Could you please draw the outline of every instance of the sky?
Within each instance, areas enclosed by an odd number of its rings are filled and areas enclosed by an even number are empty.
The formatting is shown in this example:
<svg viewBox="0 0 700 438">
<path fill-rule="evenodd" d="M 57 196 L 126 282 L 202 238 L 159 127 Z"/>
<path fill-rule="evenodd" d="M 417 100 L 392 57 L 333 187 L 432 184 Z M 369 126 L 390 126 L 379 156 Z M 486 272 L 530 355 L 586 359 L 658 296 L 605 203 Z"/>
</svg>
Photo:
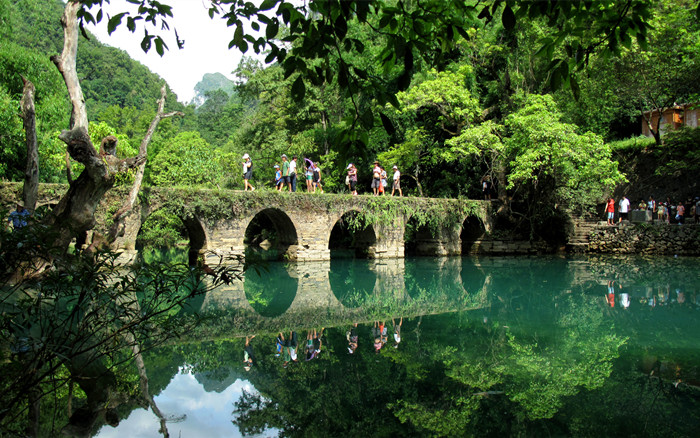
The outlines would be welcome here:
<svg viewBox="0 0 700 438">
<path fill-rule="evenodd" d="M 195 376 L 186 372 L 181 369 L 164 390 L 153 399 L 166 418 L 178 418 L 182 421 L 171 421 L 166 423 L 171 437 L 181 437 L 236 438 L 242 436 L 237 427 L 233 424 L 235 405 L 244 390 L 255 395 L 257 391 L 250 382 L 238 379 L 231 385 L 221 392 L 206 391 L 201 383 L 196 380 Z M 96 438 L 163 438 L 158 432 L 160 425 L 158 419 L 150 409 L 136 409 L 115 428 L 105 425 L 97 433 Z M 275 429 L 268 429 L 262 436 L 273 436 L 277 434 Z"/>
<path fill-rule="evenodd" d="M 124 50 L 134 59 L 142 63 L 166 80 L 181 102 L 187 103 L 194 97 L 194 87 L 202 78 L 205 73 L 219 72 L 233 80 L 233 73 L 243 55 L 236 48 L 228 50 L 228 45 L 233 36 L 234 28 L 227 27 L 225 21 L 215 16 L 213 20 L 209 18 L 207 5 L 211 3 L 206 0 L 167 0 L 172 7 L 173 17 L 168 20 L 170 31 L 160 32 L 169 48 L 162 58 L 157 54 L 154 47 L 147 53 L 143 52 L 140 46 L 144 28 L 137 28 L 136 34 L 129 32 L 126 27 L 126 19 L 122 19 L 122 25 L 110 36 L 107 32 L 108 18 L 104 17 L 101 23 L 88 26 L 88 30 L 104 43 Z M 112 0 L 109 4 L 105 2 L 104 13 L 111 15 L 126 11 L 135 11 L 135 7 L 124 0 Z M 177 30 L 180 39 L 185 41 L 185 46 L 181 50 L 177 48 L 173 29 Z M 250 56 L 254 55 L 252 49 L 245 55 Z M 95 7 L 93 14 L 98 13 Z"/>
</svg>

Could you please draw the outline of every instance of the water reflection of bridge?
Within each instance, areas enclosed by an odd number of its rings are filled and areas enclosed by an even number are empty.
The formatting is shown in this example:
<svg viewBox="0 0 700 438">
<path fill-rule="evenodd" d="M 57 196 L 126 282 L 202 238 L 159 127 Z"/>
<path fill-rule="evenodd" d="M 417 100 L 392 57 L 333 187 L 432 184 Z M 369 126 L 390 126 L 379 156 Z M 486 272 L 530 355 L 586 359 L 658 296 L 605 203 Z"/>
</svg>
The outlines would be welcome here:
<svg viewBox="0 0 700 438">
<path fill-rule="evenodd" d="M 249 269 L 243 279 L 209 293 L 203 300 L 200 308 L 205 312 L 214 309 L 236 309 L 247 310 L 262 317 L 275 318 L 287 313 L 297 313 L 347 311 L 370 305 L 381 307 L 382 302 L 404 307 L 421 300 L 442 300 L 446 311 L 483 307 L 494 296 L 541 292 L 560 292 L 584 285 L 605 285 L 607 281 L 613 279 L 631 286 L 652 276 L 671 281 L 679 268 L 673 259 L 638 262 L 633 266 L 615 258 L 575 259 L 554 256 L 550 257 L 465 257 L 378 259 L 334 259 L 320 262 L 274 263 Z M 533 281 L 543 276 L 544 281 Z"/>
<path fill-rule="evenodd" d="M 249 310 L 266 317 L 276 317 L 288 312 L 307 312 L 314 309 L 326 312 L 330 310 L 353 309 L 377 300 L 410 303 L 411 300 L 439 295 L 448 302 L 452 301 L 457 308 L 466 298 L 476 296 L 489 284 L 483 270 L 472 259 L 457 257 L 440 258 L 392 259 L 346 259 L 300 263 L 272 263 L 249 269 L 243 279 L 209 293 L 203 301 L 201 310 L 205 311 L 219 308 Z"/>
</svg>

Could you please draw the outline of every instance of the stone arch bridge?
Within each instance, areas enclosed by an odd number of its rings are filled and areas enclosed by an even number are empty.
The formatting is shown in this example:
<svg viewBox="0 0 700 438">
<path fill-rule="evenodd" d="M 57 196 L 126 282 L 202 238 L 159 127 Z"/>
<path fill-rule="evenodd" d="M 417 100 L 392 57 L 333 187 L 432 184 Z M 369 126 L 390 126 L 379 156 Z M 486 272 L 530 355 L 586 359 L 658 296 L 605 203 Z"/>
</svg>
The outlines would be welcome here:
<svg viewBox="0 0 700 438">
<path fill-rule="evenodd" d="M 323 194 L 199 190 L 151 189 L 142 192 L 139 208 L 132 215 L 115 245 L 115 250 L 135 251 L 139 229 L 152 213 L 162 209 L 180 217 L 189 235 L 191 259 L 197 255 L 213 260 L 222 257 L 244 257 L 250 249 L 271 250 L 278 258 L 297 261 L 329 261 L 336 252 L 352 252 L 356 255 L 372 259 L 403 258 L 407 247 L 405 242 L 410 240 L 410 252 L 422 255 L 459 255 L 492 229 L 492 208 L 490 202 L 459 199 L 401 198 Z"/>
<path fill-rule="evenodd" d="M 252 192 L 179 188 L 146 188 L 140 193 L 137 205 L 112 248 L 123 252 L 130 258 L 137 253 L 137 239 L 144 223 L 157 211 L 164 210 L 182 220 L 189 237 L 190 260 L 203 256 L 212 262 L 222 257 L 243 257 L 248 250 L 269 249 L 281 259 L 299 261 L 328 261 L 338 252 L 351 252 L 355 255 L 373 259 L 402 258 L 407 252 L 420 255 L 458 255 L 473 251 L 492 228 L 493 208 L 491 202 L 462 199 L 441 199 L 406 197 L 380 197 L 331 194 L 284 193 L 260 191 Z M 95 232 L 106 233 L 110 216 L 119 208 L 128 188 L 117 187 L 108 192 L 96 214 Z M 66 185 L 41 184 L 39 192 L 39 207 L 48 208 L 56 204 L 67 189 Z M 11 210 L 13 202 L 21 197 L 21 183 L 0 183 L 1 202 Z"/>
</svg>

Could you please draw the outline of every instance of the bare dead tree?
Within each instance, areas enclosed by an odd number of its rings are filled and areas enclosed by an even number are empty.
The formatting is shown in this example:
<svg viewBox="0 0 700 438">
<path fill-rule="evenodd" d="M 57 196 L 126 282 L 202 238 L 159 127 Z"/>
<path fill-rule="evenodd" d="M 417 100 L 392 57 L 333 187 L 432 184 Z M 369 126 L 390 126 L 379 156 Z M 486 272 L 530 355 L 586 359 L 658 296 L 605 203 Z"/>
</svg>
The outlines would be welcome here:
<svg viewBox="0 0 700 438">
<path fill-rule="evenodd" d="M 88 120 L 84 98 L 77 74 L 76 63 L 79 33 L 77 13 L 81 6 L 79 0 L 69 0 L 66 5 L 61 21 L 64 32 L 64 44 L 62 53 L 51 58 L 64 79 L 72 105 L 70 130 L 64 130 L 58 137 L 67 144 L 67 151 L 71 158 L 84 165 L 85 169 L 70 185 L 69 189 L 47 220 L 47 224 L 54 228 L 57 236 L 53 244 L 55 248 L 66 250 L 72 239 L 95 226 L 94 214 L 105 193 L 114 185 L 116 175 L 140 166 L 145 161 L 145 157 L 140 156 L 123 160 L 118 159 L 113 152 L 116 147 L 116 137 L 108 140 L 109 153 L 103 141 L 103 151 L 98 153 L 92 143 L 88 134 Z"/>
<path fill-rule="evenodd" d="M 36 120 L 34 98 L 35 92 L 35 88 L 32 82 L 22 76 L 24 87 L 21 102 L 23 125 L 25 132 L 27 152 L 27 158 L 23 188 L 23 195 L 24 207 L 29 211 L 33 213 L 36 207 L 38 195 L 39 174 L 38 161 L 38 151 L 36 127 Z"/>
<path fill-rule="evenodd" d="M 157 112 L 149 127 L 147 132 L 140 145 L 138 158 L 143 160 L 136 173 L 133 184 L 128 197 L 117 212 L 113 216 L 113 224 L 110 229 L 108 241 L 113 242 L 119 235 L 123 234 L 125 220 L 133 210 L 136 204 L 139 192 L 142 184 L 147 156 L 147 149 L 151 139 L 158 125 L 162 119 L 172 117 L 176 115 L 184 116 L 184 113 L 177 111 L 164 113 L 166 97 L 166 87 L 164 84 L 161 89 L 161 97 L 158 102 L 158 107 Z"/>
</svg>

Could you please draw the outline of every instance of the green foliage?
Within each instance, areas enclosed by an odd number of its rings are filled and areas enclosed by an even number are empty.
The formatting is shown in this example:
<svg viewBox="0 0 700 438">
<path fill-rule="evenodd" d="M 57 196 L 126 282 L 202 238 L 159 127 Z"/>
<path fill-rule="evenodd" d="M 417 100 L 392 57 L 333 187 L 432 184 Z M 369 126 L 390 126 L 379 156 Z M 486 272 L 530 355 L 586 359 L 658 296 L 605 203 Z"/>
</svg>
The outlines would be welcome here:
<svg viewBox="0 0 700 438">
<path fill-rule="evenodd" d="M 171 248 L 177 245 L 185 245 L 188 239 L 187 232 L 181 220 L 166 209 L 159 209 L 152 213 L 142 225 L 141 229 L 137 238 L 137 246 L 141 248 Z"/>
<path fill-rule="evenodd" d="M 57 436 L 67 420 L 60 411 L 66 412 L 68 382 L 75 382 L 85 393 L 89 405 L 110 399 L 115 394 L 119 404 L 133 396 L 133 384 L 137 381 L 126 367 L 133 358 L 132 346 L 137 345 L 147 348 L 159 345 L 191 329 L 196 322 L 195 318 L 180 315 L 180 311 L 189 299 L 210 289 L 199 280 L 202 273 L 186 264 L 161 263 L 154 265 L 117 266 L 117 254 L 109 252 L 69 255 L 46 246 L 53 238 L 50 231 L 33 220 L 27 227 L 13 231 L 0 229 L 3 245 L 0 251 L 1 269 L 0 298 L 4 306 L 0 321 L 3 328 L 2 351 L 8 352 L 0 366 L 3 377 L 1 387 L 4 397 L 4 408 L 0 412 L 0 431 L 18 434 L 24 430 L 21 419 L 27 418 L 27 395 L 39 389 L 45 409 L 41 413 L 47 436 Z M 12 273 L 24 272 L 35 260 L 50 261 L 50 266 L 41 278 L 24 279 Z M 239 273 L 233 270 L 226 274 L 234 279 Z M 79 390 L 73 403 L 79 403 L 82 394 Z"/>
<path fill-rule="evenodd" d="M 617 163 L 612 161 L 610 147 L 604 143 L 600 137 L 592 133 L 578 134 L 575 126 L 562 123 L 552 97 L 532 95 L 528 96 L 524 107 L 507 118 L 505 124 L 511 135 L 505 142 L 508 155 L 512 157 L 508 188 L 532 187 L 537 195 L 535 201 L 540 202 L 549 199 L 555 203 L 563 203 L 573 208 L 578 208 L 594 204 L 612 190 L 617 183 L 624 181 L 624 177 L 617 168 Z"/>
<path fill-rule="evenodd" d="M 653 137 L 639 136 L 641 137 L 636 137 L 610 142 L 611 150 L 616 151 L 640 151 L 650 147 L 655 144 Z"/>
<path fill-rule="evenodd" d="M 179 134 L 171 141 L 162 146 L 150 162 L 151 169 L 150 178 L 155 185 L 166 186 L 187 186 L 200 185 L 208 187 L 212 187 L 218 184 L 223 172 L 219 162 L 213 159 L 214 154 L 209 144 L 202 138 L 198 132 L 184 132 Z"/>
<path fill-rule="evenodd" d="M 19 178 L 21 174 L 19 172 L 22 159 L 22 149 L 24 137 L 23 133 L 21 120 L 18 116 L 19 108 L 19 102 L 11 97 L 4 88 L 0 88 L 0 177 L 7 179 Z M 26 148 L 23 155 L 26 156 Z"/>
<path fill-rule="evenodd" d="M 681 127 L 680 129 L 668 132 L 665 137 L 663 146 L 658 148 L 654 151 L 660 164 L 656 171 L 656 175 L 669 176 L 678 175 L 679 173 L 696 174 L 700 167 L 700 128 L 695 128 Z"/>
</svg>

